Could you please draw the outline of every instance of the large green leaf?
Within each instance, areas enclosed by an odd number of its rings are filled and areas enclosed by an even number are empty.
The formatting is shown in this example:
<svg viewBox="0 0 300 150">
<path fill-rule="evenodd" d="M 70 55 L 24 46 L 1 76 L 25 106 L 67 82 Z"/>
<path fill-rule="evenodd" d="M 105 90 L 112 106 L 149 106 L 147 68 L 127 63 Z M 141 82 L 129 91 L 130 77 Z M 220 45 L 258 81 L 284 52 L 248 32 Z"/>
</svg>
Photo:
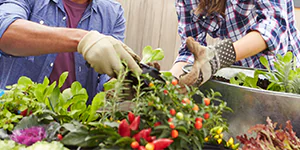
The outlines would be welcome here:
<svg viewBox="0 0 300 150">
<path fill-rule="evenodd" d="M 95 115 L 96 115 L 96 111 L 100 108 L 104 106 L 105 98 L 106 94 L 103 92 L 99 92 L 101 93 L 97 93 L 95 97 L 93 99 L 90 112 L 89 117 L 87 121 L 88 122 L 95 121 L 93 120 L 97 119 Z"/>
<path fill-rule="evenodd" d="M 19 78 L 18 83 L 19 85 L 23 85 L 27 86 L 33 84 L 32 80 L 30 78 L 23 76 Z"/>
<path fill-rule="evenodd" d="M 39 126 L 42 125 L 39 121 L 38 123 L 38 119 L 35 115 L 31 115 L 27 117 L 23 117 L 21 121 L 18 123 L 14 129 L 14 130 L 18 130 L 28 128 L 35 126 Z"/>
<path fill-rule="evenodd" d="M 151 46 L 147 46 L 143 49 L 142 56 L 143 54 L 143 59 L 140 61 L 145 64 L 146 64 L 150 62 L 162 60 L 164 58 L 164 54 L 163 50 L 158 48 L 159 49 L 155 49 L 153 50 Z"/>
<path fill-rule="evenodd" d="M 61 88 L 65 82 L 65 80 L 66 80 L 68 76 L 68 72 L 64 72 L 60 75 L 58 87 Z"/>
</svg>

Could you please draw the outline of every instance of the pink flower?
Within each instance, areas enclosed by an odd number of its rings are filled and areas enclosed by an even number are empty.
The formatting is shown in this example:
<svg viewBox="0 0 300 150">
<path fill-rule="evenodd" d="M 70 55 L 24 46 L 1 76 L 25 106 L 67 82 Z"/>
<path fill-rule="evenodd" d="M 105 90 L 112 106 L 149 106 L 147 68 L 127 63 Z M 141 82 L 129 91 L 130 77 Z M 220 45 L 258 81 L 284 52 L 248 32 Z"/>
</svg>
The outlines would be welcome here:
<svg viewBox="0 0 300 150">
<path fill-rule="evenodd" d="M 42 127 L 33 127 L 29 128 L 21 130 L 17 130 L 13 131 L 12 135 L 10 136 L 11 140 L 15 141 L 15 142 L 29 146 L 39 141 L 43 141 L 42 140 L 47 137 L 46 136 L 45 129 Z"/>
</svg>

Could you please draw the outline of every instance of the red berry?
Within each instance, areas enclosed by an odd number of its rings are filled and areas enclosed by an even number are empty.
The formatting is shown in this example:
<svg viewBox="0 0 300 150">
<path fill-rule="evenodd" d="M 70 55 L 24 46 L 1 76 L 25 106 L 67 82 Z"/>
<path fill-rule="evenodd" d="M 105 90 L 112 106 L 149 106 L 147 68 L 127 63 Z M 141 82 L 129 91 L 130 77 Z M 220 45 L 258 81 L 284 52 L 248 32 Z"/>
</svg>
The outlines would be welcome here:
<svg viewBox="0 0 300 150">
<path fill-rule="evenodd" d="M 139 146 L 138 149 L 139 150 L 145 150 L 147 149 L 143 146 Z"/>
<path fill-rule="evenodd" d="M 166 96 L 168 93 L 168 92 L 169 91 L 165 90 L 163 91 Z"/>
<path fill-rule="evenodd" d="M 170 113 L 173 117 L 176 113 L 175 109 L 171 109 L 170 112 Z"/>
<path fill-rule="evenodd" d="M 136 149 L 139 147 L 139 143 L 136 141 L 135 141 L 131 143 L 131 148 Z"/>
<path fill-rule="evenodd" d="M 161 123 L 160 122 L 156 122 L 154 125 L 155 127 L 161 125 Z"/>
<path fill-rule="evenodd" d="M 202 127 L 202 122 L 198 121 L 196 121 L 196 123 L 194 125 L 197 130 L 201 129 Z"/>
<path fill-rule="evenodd" d="M 172 123 L 169 124 L 171 129 L 174 129 L 175 127 L 176 126 Z"/>
<path fill-rule="evenodd" d="M 203 100 L 206 106 L 210 105 L 210 99 L 208 98 L 204 98 L 204 100 Z"/>
<path fill-rule="evenodd" d="M 60 134 L 57 134 L 57 138 L 60 140 L 64 139 L 62 138 L 64 137 Z"/>
<path fill-rule="evenodd" d="M 178 80 L 174 79 L 173 78 L 172 83 L 175 87 L 178 83 Z"/>
<path fill-rule="evenodd" d="M 172 122 L 173 120 L 173 118 L 169 118 L 168 121 L 168 122 Z"/>
<path fill-rule="evenodd" d="M 209 113 L 205 113 L 204 115 L 204 119 L 207 119 L 205 120 L 209 119 L 210 116 Z"/>
<path fill-rule="evenodd" d="M 27 109 L 23 110 L 20 114 L 21 115 L 24 117 L 27 116 Z"/>
<path fill-rule="evenodd" d="M 172 130 L 171 133 L 172 138 L 177 138 L 178 136 L 178 131 L 176 130 Z"/>
<path fill-rule="evenodd" d="M 196 117 L 195 122 L 200 121 L 202 124 L 203 120 L 202 118 L 197 118 Z"/>
</svg>

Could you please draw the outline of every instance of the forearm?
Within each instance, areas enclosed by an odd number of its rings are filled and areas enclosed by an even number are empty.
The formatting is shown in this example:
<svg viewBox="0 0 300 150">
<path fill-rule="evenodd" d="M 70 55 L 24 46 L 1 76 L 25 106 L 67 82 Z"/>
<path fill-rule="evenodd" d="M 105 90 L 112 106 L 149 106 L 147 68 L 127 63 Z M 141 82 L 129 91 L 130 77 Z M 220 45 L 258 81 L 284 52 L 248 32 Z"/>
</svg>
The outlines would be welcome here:
<svg viewBox="0 0 300 150">
<path fill-rule="evenodd" d="M 0 41 L 0 49 L 4 52 L 16 56 L 33 56 L 52 53 L 63 52 L 73 52 L 77 51 L 77 46 L 82 37 L 89 31 L 78 29 L 63 28 L 53 27 L 49 27 L 25 20 L 19 19 L 12 23 L 4 33 Z"/>
<path fill-rule="evenodd" d="M 259 53 L 267 48 L 267 44 L 266 43 L 259 32 L 255 31 L 251 31 L 253 32 L 250 32 L 245 36 L 239 40 L 235 42 L 234 41 L 234 46 L 236 54 L 236 61 L 238 61 L 245 58 L 252 56 L 258 53 Z"/>
</svg>

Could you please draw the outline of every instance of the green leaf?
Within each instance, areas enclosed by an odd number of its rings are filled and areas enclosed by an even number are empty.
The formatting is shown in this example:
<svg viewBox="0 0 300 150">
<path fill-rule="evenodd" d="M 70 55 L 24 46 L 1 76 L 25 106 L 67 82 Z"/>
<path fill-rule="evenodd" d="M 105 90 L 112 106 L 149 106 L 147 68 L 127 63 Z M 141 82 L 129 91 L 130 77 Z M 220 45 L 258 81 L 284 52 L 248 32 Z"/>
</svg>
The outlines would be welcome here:
<svg viewBox="0 0 300 150">
<path fill-rule="evenodd" d="M 47 139 L 50 140 L 56 140 L 57 136 L 56 136 L 61 127 L 59 123 L 57 122 L 52 122 L 47 126 L 46 131 Z"/>
<path fill-rule="evenodd" d="M 40 141 L 38 142 L 37 142 L 30 146 L 25 149 L 28 150 L 68 150 L 68 148 L 65 148 L 63 144 L 57 141 L 52 141 L 51 143 L 44 141 Z M 22 150 L 24 149 L 19 149 Z"/>
<path fill-rule="evenodd" d="M 293 53 L 290 51 L 288 51 L 284 56 L 282 60 L 284 63 L 290 63 L 292 61 L 293 57 Z"/>
<path fill-rule="evenodd" d="M 187 129 L 183 126 L 177 126 L 176 129 L 180 131 L 183 131 L 184 133 L 188 133 Z"/>
<path fill-rule="evenodd" d="M 151 46 L 147 46 L 143 49 L 142 56 L 143 54 L 143 59 L 141 60 L 141 64 L 142 63 L 146 64 L 150 62 L 162 60 L 164 57 L 164 55 L 163 50 L 158 48 L 158 49 L 153 50 Z"/>
<path fill-rule="evenodd" d="M 49 97 L 49 101 L 51 108 L 48 108 L 56 112 L 58 111 L 57 107 L 59 102 L 60 89 L 57 87 L 55 87 L 52 92 L 50 96 Z"/>
<path fill-rule="evenodd" d="M 182 139 L 188 143 L 190 143 L 190 142 L 187 136 L 186 135 L 179 132 L 179 133 L 178 137 Z"/>
<path fill-rule="evenodd" d="M 118 128 L 119 127 L 119 123 L 115 122 L 104 122 L 104 125 L 106 125 L 113 128 Z"/>
<path fill-rule="evenodd" d="M 33 84 L 32 80 L 30 78 L 23 76 L 19 78 L 18 83 L 19 85 L 23 85 L 27 86 Z"/>
<path fill-rule="evenodd" d="M 76 81 L 72 83 L 71 88 L 71 93 L 75 95 L 75 94 L 79 93 L 82 88 L 82 85 L 77 81 Z"/>
<path fill-rule="evenodd" d="M 171 72 L 165 71 L 160 72 L 164 75 L 162 76 L 168 77 L 172 77 L 173 76 Z"/>
<path fill-rule="evenodd" d="M 121 138 L 114 143 L 114 145 L 121 145 L 119 146 L 123 147 L 127 145 L 130 145 L 134 140 L 132 138 L 128 137 L 123 137 Z"/>
<path fill-rule="evenodd" d="M 201 147 L 202 144 L 201 144 L 199 139 L 195 136 L 193 136 L 192 138 L 193 142 L 194 143 L 192 144 L 197 146 L 197 149 L 202 149 L 202 145 Z"/>
<path fill-rule="evenodd" d="M 103 84 L 104 90 L 106 91 L 110 90 L 114 88 L 116 83 L 117 83 L 117 80 L 113 79 Z"/>
<path fill-rule="evenodd" d="M 79 146 L 85 142 L 85 138 L 89 135 L 89 132 L 70 132 L 66 135 L 65 135 L 61 142 L 65 145 L 75 146 Z"/>
<path fill-rule="evenodd" d="M 35 126 L 39 126 L 42 125 L 39 121 L 38 123 L 38 119 L 35 115 L 31 115 L 27 117 L 23 117 L 21 121 L 17 124 L 14 130 L 18 130 L 28 128 Z"/>
<path fill-rule="evenodd" d="M 90 112 L 89 116 L 90 115 L 87 122 L 90 122 L 96 120 L 94 119 L 98 119 L 95 116 L 97 110 L 103 106 L 104 106 L 104 103 L 106 94 L 103 92 L 99 92 L 101 93 L 97 93 L 95 97 L 93 99 Z"/>
<path fill-rule="evenodd" d="M 154 126 L 154 130 L 161 130 L 170 129 L 169 126 L 165 125 L 160 125 L 155 127 Z"/>
<path fill-rule="evenodd" d="M 268 61 L 265 57 L 260 57 L 259 59 L 263 66 L 266 67 L 270 72 L 270 69 Z"/>
<path fill-rule="evenodd" d="M 65 80 L 66 80 L 68 76 L 68 72 L 64 72 L 60 75 L 58 87 L 61 88 L 65 82 Z"/>
</svg>

